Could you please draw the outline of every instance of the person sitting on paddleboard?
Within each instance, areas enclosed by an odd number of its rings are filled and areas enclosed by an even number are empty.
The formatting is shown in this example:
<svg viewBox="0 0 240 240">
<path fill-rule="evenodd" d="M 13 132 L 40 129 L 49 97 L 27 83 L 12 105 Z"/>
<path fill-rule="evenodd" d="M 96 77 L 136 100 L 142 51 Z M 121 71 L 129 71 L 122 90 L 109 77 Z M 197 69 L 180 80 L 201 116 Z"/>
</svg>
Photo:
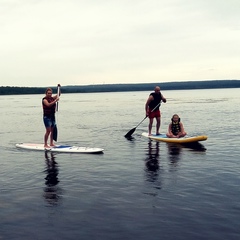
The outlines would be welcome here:
<svg viewBox="0 0 240 240">
<path fill-rule="evenodd" d="M 174 114 L 171 119 L 171 123 L 169 125 L 168 130 L 167 137 L 172 138 L 178 138 L 183 137 L 187 134 L 184 130 L 184 128 L 182 122 L 180 122 L 180 117 L 176 114 Z"/>
<path fill-rule="evenodd" d="M 52 90 L 51 88 L 47 88 L 45 92 L 46 95 L 45 96 L 42 100 L 43 114 L 43 120 L 46 130 L 44 137 L 44 147 L 49 148 L 49 147 L 54 146 L 55 146 L 53 140 L 53 131 L 56 124 L 55 118 L 56 104 L 59 100 L 60 92 L 59 95 L 52 96 Z M 50 146 L 49 146 L 47 142 L 50 134 Z M 58 86 L 60 87 L 60 83 Z"/>
<path fill-rule="evenodd" d="M 158 86 L 156 86 L 154 90 L 154 92 L 150 93 L 145 105 L 146 117 L 147 115 L 149 119 L 148 134 L 151 135 L 153 121 L 155 117 L 156 119 L 156 134 L 158 135 L 161 133 L 159 132 L 161 121 L 161 117 L 160 108 L 161 102 L 162 100 L 165 104 L 166 103 L 166 99 L 162 94 L 160 91 L 160 87 Z"/>
</svg>

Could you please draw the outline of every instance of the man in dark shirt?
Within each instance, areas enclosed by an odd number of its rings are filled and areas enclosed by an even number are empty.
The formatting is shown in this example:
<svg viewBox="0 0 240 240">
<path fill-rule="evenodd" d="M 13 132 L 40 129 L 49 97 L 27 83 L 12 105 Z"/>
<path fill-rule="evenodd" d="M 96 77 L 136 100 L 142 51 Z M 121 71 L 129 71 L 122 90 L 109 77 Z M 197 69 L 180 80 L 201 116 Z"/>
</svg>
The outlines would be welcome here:
<svg viewBox="0 0 240 240">
<path fill-rule="evenodd" d="M 151 135 L 153 121 L 155 117 L 157 122 L 156 125 L 156 134 L 158 135 L 161 133 L 159 132 L 161 121 L 161 115 L 160 108 L 161 102 L 162 100 L 165 104 L 166 102 L 166 98 L 161 94 L 159 85 L 158 87 L 157 85 L 154 90 L 154 92 L 150 93 L 145 105 L 146 116 L 150 117 L 149 118 L 149 122 L 148 131 L 149 135 Z"/>
</svg>

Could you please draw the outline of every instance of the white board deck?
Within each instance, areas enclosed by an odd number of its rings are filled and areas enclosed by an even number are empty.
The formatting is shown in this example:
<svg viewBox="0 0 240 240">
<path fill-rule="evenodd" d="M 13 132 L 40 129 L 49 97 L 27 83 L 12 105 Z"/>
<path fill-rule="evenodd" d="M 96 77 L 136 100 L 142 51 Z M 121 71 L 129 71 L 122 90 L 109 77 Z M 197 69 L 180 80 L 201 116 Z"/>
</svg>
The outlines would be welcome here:
<svg viewBox="0 0 240 240">
<path fill-rule="evenodd" d="M 45 144 L 29 143 L 19 143 L 15 145 L 17 146 L 15 147 L 20 148 L 28 150 L 47 151 L 53 152 L 68 153 L 101 153 L 105 150 L 101 148 L 83 147 L 74 146 L 64 145 L 57 145 L 53 147 L 49 148 L 45 148 L 44 145 Z"/>
<path fill-rule="evenodd" d="M 142 132 L 142 136 L 149 138 L 149 139 L 158 141 L 174 143 L 191 143 L 200 141 L 204 141 L 207 140 L 207 136 L 203 135 L 198 136 L 194 136 L 190 137 L 186 136 L 181 138 L 169 138 L 164 134 L 157 135 L 153 134 L 149 136 L 147 132 L 144 132 L 143 134 Z"/>
</svg>

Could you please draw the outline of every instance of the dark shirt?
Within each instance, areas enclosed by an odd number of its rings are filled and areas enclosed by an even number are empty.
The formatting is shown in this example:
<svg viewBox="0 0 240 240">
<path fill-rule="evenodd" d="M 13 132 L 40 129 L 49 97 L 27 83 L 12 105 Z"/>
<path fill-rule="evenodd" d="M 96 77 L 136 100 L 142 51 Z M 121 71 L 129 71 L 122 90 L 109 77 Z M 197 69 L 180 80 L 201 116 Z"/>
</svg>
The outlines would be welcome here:
<svg viewBox="0 0 240 240">
<path fill-rule="evenodd" d="M 49 103 L 53 102 L 54 100 L 54 98 L 53 97 L 49 98 L 44 97 L 42 100 L 43 112 L 43 116 L 50 117 L 50 118 L 54 118 L 55 114 L 56 107 L 56 103 L 49 107 L 44 104 L 44 100 L 45 98 L 48 102 Z"/>
<path fill-rule="evenodd" d="M 152 96 L 153 96 L 153 100 L 149 103 L 149 109 L 152 110 L 160 103 L 162 99 L 161 92 L 157 93 L 154 92 L 149 95 Z M 159 110 L 160 105 L 154 110 L 155 111 Z"/>
</svg>

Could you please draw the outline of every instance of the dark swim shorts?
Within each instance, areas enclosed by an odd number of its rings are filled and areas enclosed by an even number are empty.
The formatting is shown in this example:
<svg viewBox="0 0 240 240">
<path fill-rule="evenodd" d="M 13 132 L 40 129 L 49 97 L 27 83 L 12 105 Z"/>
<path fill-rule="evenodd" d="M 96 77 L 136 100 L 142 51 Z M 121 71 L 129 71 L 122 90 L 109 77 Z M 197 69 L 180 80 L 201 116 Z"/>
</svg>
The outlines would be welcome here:
<svg viewBox="0 0 240 240">
<path fill-rule="evenodd" d="M 49 117 L 45 116 L 44 115 L 43 120 L 44 124 L 46 128 L 53 127 L 54 127 L 56 123 L 55 124 L 55 120 Z"/>
</svg>

